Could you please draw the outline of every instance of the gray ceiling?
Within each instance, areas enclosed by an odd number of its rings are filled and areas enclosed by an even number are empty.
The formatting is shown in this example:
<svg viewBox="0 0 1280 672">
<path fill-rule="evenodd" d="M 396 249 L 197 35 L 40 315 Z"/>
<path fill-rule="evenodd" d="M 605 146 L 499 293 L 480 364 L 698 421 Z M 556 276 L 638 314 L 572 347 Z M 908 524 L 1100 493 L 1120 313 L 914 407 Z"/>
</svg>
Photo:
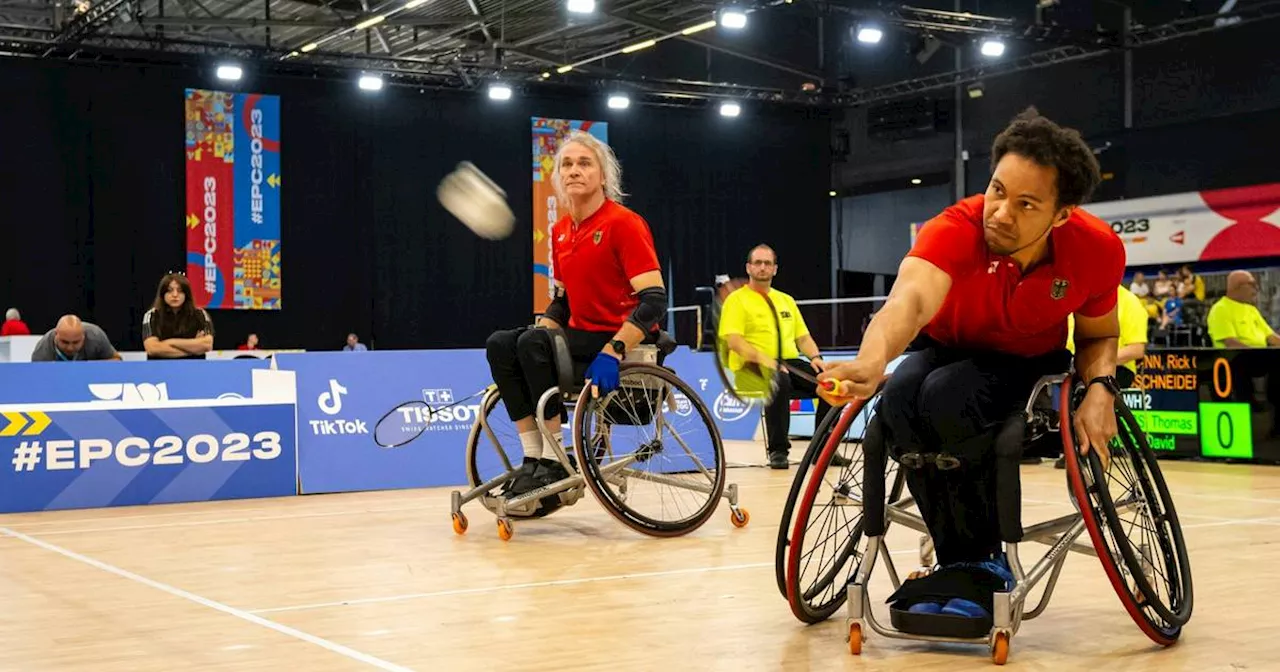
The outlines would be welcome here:
<svg viewBox="0 0 1280 672">
<path fill-rule="evenodd" d="M 475 89 L 498 77 L 521 87 L 592 89 L 627 87 L 648 102 L 695 105 L 730 96 L 785 104 L 848 105 L 905 97 L 985 77 L 1105 53 L 1126 44 L 1134 47 L 1280 17 L 1280 0 L 1239 0 L 1223 15 L 1223 2 L 1068 0 L 1038 19 L 1035 0 L 964 0 L 968 14 L 954 12 L 956 0 L 922 0 L 913 6 L 867 0 L 703 2 L 695 0 L 598 0 L 594 15 L 571 15 L 561 0 L 207 0 L 0 0 L 0 55 L 206 64 L 233 57 L 247 67 L 279 72 L 327 73 L 378 72 L 391 84 Z M 850 31 L 871 21 L 887 30 L 882 57 L 871 63 L 858 50 Z M 680 31 L 707 22 L 730 5 L 750 10 L 748 29 L 739 32 L 717 27 L 684 36 Z M 1003 36 L 1012 46 L 1003 58 L 987 60 L 976 56 L 976 41 L 987 36 Z M 658 44 L 634 53 L 621 53 L 623 48 L 652 38 Z M 386 18 L 368 29 L 356 26 L 379 15 Z"/>
</svg>

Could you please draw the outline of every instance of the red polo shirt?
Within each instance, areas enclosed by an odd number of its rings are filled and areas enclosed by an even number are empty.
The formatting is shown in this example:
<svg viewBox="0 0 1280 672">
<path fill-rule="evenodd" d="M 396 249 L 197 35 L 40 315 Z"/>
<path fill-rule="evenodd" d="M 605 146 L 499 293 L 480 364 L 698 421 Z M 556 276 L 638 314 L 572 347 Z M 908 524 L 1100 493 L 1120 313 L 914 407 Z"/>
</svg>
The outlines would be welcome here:
<svg viewBox="0 0 1280 672">
<path fill-rule="evenodd" d="M 552 275 L 565 289 L 571 314 L 568 327 L 579 330 L 617 332 L 639 303 L 629 279 L 643 273 L 660 269 L 650 230 L 645 220 L 637 214 L 616 202 L 606 199 L 603 206 L 576 227 L 569 216 L 562 217 L 552 228 Z"/>
<path fill-rule="evenodd" d="M 1124 245 L 1107 223 L 1077 207 L 1066 223 L 1050 232 L 1049 256 L 1025 275 L 1011 258 L 990 253 L 984 240 L 982 219 L 984 196 L 980 194 L 960 201 L 925 224 L 909 254 L 929 261 L 952 277 L 952 286 L 941 308 L 922 332 L 946 346 L 989 350 L 1030 357 L 1065 348 L 1068 316 L 1072 313 L 1092 318 L 1104 316 L 1115 307 L 1125 264 Z"/>
</svg>

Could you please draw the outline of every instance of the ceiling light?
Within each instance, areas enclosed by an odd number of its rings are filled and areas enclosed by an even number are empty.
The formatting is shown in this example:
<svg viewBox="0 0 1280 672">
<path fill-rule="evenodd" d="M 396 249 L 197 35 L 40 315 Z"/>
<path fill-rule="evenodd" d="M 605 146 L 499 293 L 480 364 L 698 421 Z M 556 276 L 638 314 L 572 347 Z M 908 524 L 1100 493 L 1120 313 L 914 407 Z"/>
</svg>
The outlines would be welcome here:
<svg viewBox="0 0 1280 672">
<path fill-rule="evenodd" d="M 496 84 L 491 84 L 488 89 L 488 95 L 491 100 L 509 100 L 512 96 L 512 91 L 511 87 L 505 84 L 498 83 Z"/>
<path fill-rule="evenodd" d="M 741 109 L 738 103 L 732 102 L 725 102 L 720 105 L 719 111 L 722 116 L 729 117 L 735 117 L 739 116 Z"/>
<path fill-rule="evenodd" d="M 383 81 L 380 76 L 372 75 L 362 75 L 358 82 L 358 87 L 364 90 L 375 91 L 381 90 L 383 86 Z"/>
<path fill-rule="evenodd" d="M 356 30 L 366 29 L 387 20 L 385 15 L 378 15 L 365 20 L 355 25 Z"/>
<path fill-rule="evenodd" d="M 300 50 L 303 54 L 314 50 L 318 48 L 319 44 L 314 42 L 304 45 Z"/>
<path fill-rule="evenodd" d="M 612 109 L 624 109 L 628 108 L 630 104 L 630 100 L 628 96 L 620 94 L 609 95 L 607 103 L 608 107 Z"/>
<path fill-rule="evenodd" d="M 1005 48 L 1003 41 L 989 39 L 983 41 L 981 47 L 981 52 L 984 56 L 991 57 L 998 57 L 1004 54 Z"/>
<path fill-rule="evenodd" d="M 747 24 L 747 17 L 746 13 L 738 9 L 726 9 L 721 12 L 719 19 L 719 25 L 731 29 L 743 29 Z"/>
<path fill-rule="evenodd" d="M 717 21 L 713 19 L 708 21 L 691 26 L 682 30 L 681 34 L 686 36 L 712 28 L 717 25 Z"/>
<path fill-rule="evenodd" d="M 216 74 L 219 79 L 234 81 L 241 79 L 243 73 L 241 68 L 236 65 L 221 65 L 216 69 Z"/>
<path fill-rule="evenodd" d="M 411 0 L 405 4 L 404 9 L 409 10 L 414 9 L 426 3 L 429 0 Z"/>
<path fill-rule="evenodd" d="M 830 197 L 834 197 L 837 196 L 837 192 L 833 190 L 828 192 Z"/>
<path fill-rule="evenodd" d="M 654 46 L 657 42 L 651 39 L 642 42 L 627 46 L 621 49 L 622 53 L 627 54 Z"/>
<path fill-rule="evenodd" d="M 575 13 L 592 13 L 595 9 L 595 4 L 594 0 L 568 0 L 566 4 L 568 11 Z"/>
<path fill-rule="evenodd" d="M 883 33 L 879 28 L 871 27 L 861 27 L 857 33 L 857 39 L 859 42 L 871 44 L 879 43 L 883 37 Z"/>
<path fill-rule="evenodd" d="M 911 180 L 911 184 L 916 185 L 920 185 L 923 181 L 919 178 L 914 178 Z"/>
<path fill-rule="evenodd" d="M 545 71 L 541 73 L 541 77 L 542 79 L 546 79 L 550 78 L 551 74 L 552 73 L 548 72 Z"/>
</svg>

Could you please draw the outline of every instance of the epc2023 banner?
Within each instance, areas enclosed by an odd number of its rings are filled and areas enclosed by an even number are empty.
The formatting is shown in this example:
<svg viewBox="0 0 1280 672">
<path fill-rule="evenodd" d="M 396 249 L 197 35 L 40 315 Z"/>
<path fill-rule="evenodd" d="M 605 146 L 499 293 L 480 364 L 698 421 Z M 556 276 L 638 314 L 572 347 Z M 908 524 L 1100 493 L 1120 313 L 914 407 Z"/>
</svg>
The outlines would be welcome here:
<svg viewBox="0 0 1280 672">
<path fill-rule="evenodd" d="M 187 89 L 185 103 L 185 141 L 187 192 L 185 222 L 187 241 L 187 275 L 191 282 L 194 300 L 201 307 L 220 309 L 262 309 L 277 310 L 281 308 L 280 105 L 278 96 Z"/>
</svg>

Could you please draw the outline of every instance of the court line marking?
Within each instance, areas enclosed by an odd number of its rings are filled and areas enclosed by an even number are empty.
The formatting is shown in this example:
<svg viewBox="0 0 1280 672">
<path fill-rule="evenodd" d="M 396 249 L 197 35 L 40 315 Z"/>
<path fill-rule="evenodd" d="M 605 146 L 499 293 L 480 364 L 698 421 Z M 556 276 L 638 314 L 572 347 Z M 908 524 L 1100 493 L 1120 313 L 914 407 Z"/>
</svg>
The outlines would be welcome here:
<svg viewBox="0 0 1280 672">
<path fill-rule="evenodd" d="M 1220 526 L 1243 525 L 1257 525 L 1280 526 L 1280 519 L 1273 517 L 1265 517 L 1261 518 L 1241 519 L 1223 519 L 1216 522 L 1204 523 L 1198 523 L 1190 525 L 1183 525 L 1181 529 L 1194 529 Z"/>
<path fill-rule="evenodd" d="M 281 506 L 231 507 L 212 506 L 195 510 L 160 513 L 147 513 L 135 515 L 124 515 L 74 518 L 28 522 L 18 521 L 6 521 L 0 518 L 0 524 L 12 529 L 23 529 L 33 527 L 44 527 L 65 524 L 88 524 L 112 521 L 148 520 L 159 518 L 170 518 L 184 516 L 195 516 L 208 514 L 231 515 L 246 513 L 279 511 Z M 303 496 L 280 497 L 278 501 L 291 502 L 301 500 Z M 413 501 L 418 502 L 417 506 L 422 506 L 421 498 L 405 498 L 394 500 L 405 502 Z M 328 493 L 323 497 L 339 496 L 350 493 Z M 212 504 L 231 504 L 230 500 L 218 502 L 206 502 Z M 341 511 L 341 513 L 358 512 L 348 508 Z M 178 506 L 193 504 L 189 502 L 176 504 Z M 153 507 L 161 505 L 149 505 Z"/>
<path fill-rule="evenodd" d="M 684 569 L 590 577 L 490 586 L 477 588 L 457 589 L 406 594 L 369 598 L 357 598 L 338 601 L 248 610 L 250 614 L 275 613 L 413 600 L 449 596 L 491 593 L 512 590 L 583 584 L 609 581 L 728 571 L 773 567 L 775 563 L 770 562 L 733 565 L 690 568 Z M 918 549 L 902 549 L 894 551 L 890 555 L 918 554 Z"/>
<path fill-rule="evenodd" d="M 410 668 L 403 667 L 308 633 L 275 622 L 250 613 L 145 577 L 98 560 L 4 527 L 0 527 L 0 533 L 4 534 L 101 570 L 241 619 L 267 628 L 274 631 L 312 644 L 346 657 L 389 672 L 413 672 Z"/>
<path fill-rule="evenodd" d="M 46 536 L 141 530 L 210 525 L 245 523 L 325 517 L 364 514 L 392 513 L 412 510 L 417 511 L 422 510 L 423 506 L 406 506 L 392 508 L 310 513 L 302 513 L 290 515 L 260 516 L 247 516 L 239 518 L 224 518 L 205 520 L 107 527 L 82 528 L 42 531 L 40 535 Z"/>
</svg>

